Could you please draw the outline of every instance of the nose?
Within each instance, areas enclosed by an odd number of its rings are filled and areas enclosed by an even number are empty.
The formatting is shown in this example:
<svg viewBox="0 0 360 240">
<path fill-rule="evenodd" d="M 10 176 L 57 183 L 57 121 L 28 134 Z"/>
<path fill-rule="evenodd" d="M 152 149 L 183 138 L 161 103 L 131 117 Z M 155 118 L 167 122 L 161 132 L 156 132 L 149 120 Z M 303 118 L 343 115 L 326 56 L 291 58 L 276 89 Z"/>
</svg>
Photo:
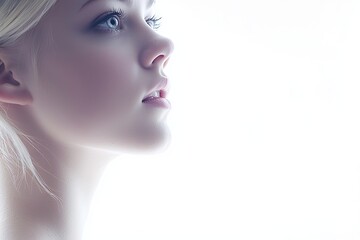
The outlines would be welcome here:
<svg viewBox="0 0 360 240">
<path fill-rule="evenodd" d="M 158 35 L 150 40 L 146 41 L 146 43 L 144 44 L 140 54 L 140 62 L 143 68 L 149 69 L 156 68 L 160 71 L 165 67 L 174 49 L 174 46 L 173 41 L 165 37 Z"/>
</svg>

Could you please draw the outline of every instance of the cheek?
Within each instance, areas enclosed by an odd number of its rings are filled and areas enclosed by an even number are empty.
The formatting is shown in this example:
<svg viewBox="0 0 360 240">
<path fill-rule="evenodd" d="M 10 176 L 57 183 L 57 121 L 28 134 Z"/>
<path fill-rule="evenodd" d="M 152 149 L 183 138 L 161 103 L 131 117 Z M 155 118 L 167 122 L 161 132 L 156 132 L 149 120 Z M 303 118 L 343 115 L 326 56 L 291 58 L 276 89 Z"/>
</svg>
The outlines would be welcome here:
<svg viewBox="0 0 360 240">
<path fill-rule="evenodd" d="M 99 119 L 103 122 L 109 120 L 109 117 L 120 119 L 125 119 L 137 104 L 140 92 L 138 79 L 137 75 L 138 75 L 134 62 L 125 56 L 115 56 L 111 54 L 102 53 L 87 57 L 88 60 L 84 60 L 81 64 L 81 67 L 78 67 L 74 70 L 79 80 L 75 86 L 73 92 L 76 97 L 76 101 L 80 103 L 79 107 L 85 115 L 91 117 L 95 120 Z"/>
<path fill-rule="evenodd" d="M 59 131 L 69 131 L 78 134 L 90 134 L 89 129 L 98 131 L 105 130 L 117 124 L 130 122 L 131 116 L 142 101 L 140 92 L 137 66 L 134 62 L 134 57 L 129 53 L 125 51 L 115 54 L 112 52 L 84 49 L 84 51 L 80 50 L 74 53 L 45 57 L 42 65 L 38 90 L 34 99 L 41 118 L 51 130 L 55 128 Z"/>
<path fill-rule="evenodd" d="M 134 63 L 121 56 L 114 56 L 110 54 L 103 53 L 95 55 L 88 54 L 84 56 L 80 56 L 76 62 L 80 63 L 68 67 L 69 78 L 74 80 L 70 82 L 72 94 L 79 102 L 79 103 L 90 104 L 95 106 L 112 103 L 121 103 L 128 98 L 128 94 L 136 90 L 136 77 L 137 73 L 134 67 Z M 68 85 L 69 81 L 65 84 Z"/>
</svg>

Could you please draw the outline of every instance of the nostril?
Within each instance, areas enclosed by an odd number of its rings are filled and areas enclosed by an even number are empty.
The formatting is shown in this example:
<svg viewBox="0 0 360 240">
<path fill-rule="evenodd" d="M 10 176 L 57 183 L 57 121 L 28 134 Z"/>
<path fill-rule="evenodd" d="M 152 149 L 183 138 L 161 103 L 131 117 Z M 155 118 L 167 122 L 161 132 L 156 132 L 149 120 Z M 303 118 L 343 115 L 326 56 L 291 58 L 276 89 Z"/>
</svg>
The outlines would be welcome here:
<svg viewBox="0 0 360 240">
<path fill-rule="evenodd" d="M 153 60 L 152 64 L 154 65 L 154 64 L 158 65 L 159 63 L 159 66 L 165 57 L 164 55 L 160 55 L 158 56 Z"/>
<path fill-rule="evenodd" d="M 143 47 L 140 53 L 139 57 L 141 65 L 145 68 L 159 67 L 163 67 L 165 62 L 170 56 L 173 50 L 173 45 L 171 41 L 166 38 L 161 37 L 157 36 L 159 37 L 153 37 L 149 40 L 145 42 Z"/>
<path fill-rule="evenodd" d="M 12 71 L 10 71 L 2 74 L 5 74 L 0 78 L 5 82 L 3 83 L 7 83 L 15 86 L 19 86 L 20 84 L 19 82 L 15 80 L 13 75 Z M 0 74 L 1 76 L 1 72 L 0 70 Z M 1 65 L 0 67 L 1 69 Z"/>
</svg>

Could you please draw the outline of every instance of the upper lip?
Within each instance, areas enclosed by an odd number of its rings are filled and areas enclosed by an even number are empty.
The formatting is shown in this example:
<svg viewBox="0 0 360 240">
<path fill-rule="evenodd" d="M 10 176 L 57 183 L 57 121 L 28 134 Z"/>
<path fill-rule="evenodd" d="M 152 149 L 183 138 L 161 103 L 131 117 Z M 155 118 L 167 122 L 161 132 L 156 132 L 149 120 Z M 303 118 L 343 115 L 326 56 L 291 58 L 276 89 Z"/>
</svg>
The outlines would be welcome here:
<svg viewBox="0 0 360 240">
<path fill-rule="evenodd" d="M 160 91 L 160 96 L 165 98 L 169 90 L 168 83 L 168 79 L 166 78 L 162 78 L 150 91 L 145 97 L 143 100 L 144 100 L 149 97 L 150 97 L 151 94 L 156 91 Z"/>
</svg>

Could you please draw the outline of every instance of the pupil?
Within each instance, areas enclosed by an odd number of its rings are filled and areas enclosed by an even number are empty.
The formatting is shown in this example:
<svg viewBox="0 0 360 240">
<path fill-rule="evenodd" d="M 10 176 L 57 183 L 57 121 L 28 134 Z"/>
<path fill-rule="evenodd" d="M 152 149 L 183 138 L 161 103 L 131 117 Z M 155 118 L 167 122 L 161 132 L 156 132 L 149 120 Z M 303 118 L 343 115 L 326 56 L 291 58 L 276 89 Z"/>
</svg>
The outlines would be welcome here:
<svg viewBox="0 0 360 240">
<path fill-rule="evenodd" d="M 113 26 L 117 24 L 117 22 L 113 17 L 110 22 L 111 25 Z"/>
</svg>

